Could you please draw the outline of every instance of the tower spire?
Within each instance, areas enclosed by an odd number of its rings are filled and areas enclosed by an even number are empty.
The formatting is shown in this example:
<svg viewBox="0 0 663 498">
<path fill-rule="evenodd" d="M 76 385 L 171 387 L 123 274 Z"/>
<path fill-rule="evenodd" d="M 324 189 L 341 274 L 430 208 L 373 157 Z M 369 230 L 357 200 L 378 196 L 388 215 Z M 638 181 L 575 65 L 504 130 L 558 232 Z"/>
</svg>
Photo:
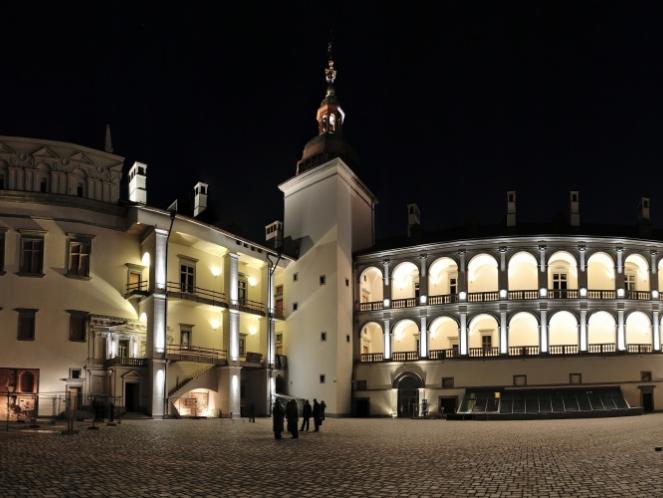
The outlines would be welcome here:
<svg viewBox="0 0 663 498">
<path fill-rule="evenodd" d="M 109 153 L 113 153 L 113 149 L 112 145 L 111 134 L 110 124 L 107 124 L 106 127 L 105 140 L 104 151 Z"/>
<path fill-rule="evenodd" d="M 324 71 L 325 79 L 327 86 L 325 96 L 317 112 L 316 119 L 318 123 L 319 134 L 340 134 L 345 117 L 345 115 L 336 96 L 334 85 L 338 72 L 336 68 L 332 50 L 332 41 L 330 40 L 327 46 L 327 62 Z"/>
</svg>

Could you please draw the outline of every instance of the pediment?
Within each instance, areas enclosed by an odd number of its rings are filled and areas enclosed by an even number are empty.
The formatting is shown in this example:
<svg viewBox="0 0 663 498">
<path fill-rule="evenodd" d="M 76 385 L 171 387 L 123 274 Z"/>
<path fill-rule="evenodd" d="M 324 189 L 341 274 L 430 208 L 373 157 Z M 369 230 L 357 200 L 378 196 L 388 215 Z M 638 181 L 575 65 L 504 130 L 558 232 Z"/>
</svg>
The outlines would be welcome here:
<svg viewBox="0 0 663 498">
<path fill-rule="evenodd" d="M 58 159 L 59 157 L 53 150 L 46 146 L 43 146 L 38 149 L 33 152 L 32 151 L 32 156 L 35 157 L 43 158 Z"/>
<path fill-rule="evenodd" d="M 140 373 L 133 369 L 128 371 L 121 375 L 121 376 L 125 381 L 128 379 L 136 379 L 140 381 L 141 377 Z"/>
<path fill-rule="evenodd" d="M 15 152 L 12 148 L 5 144 L 0 142 L 0 153 L 5 154 L 15 154 Z"/>
<path fill-rule="evenodd" d="M 71 161 L 76 161 L 81 163 L 93 165 L 94 163 L 89 157 L 82 152 L 79 151 L 69 157 L 70 162 Z"/>
</svg>

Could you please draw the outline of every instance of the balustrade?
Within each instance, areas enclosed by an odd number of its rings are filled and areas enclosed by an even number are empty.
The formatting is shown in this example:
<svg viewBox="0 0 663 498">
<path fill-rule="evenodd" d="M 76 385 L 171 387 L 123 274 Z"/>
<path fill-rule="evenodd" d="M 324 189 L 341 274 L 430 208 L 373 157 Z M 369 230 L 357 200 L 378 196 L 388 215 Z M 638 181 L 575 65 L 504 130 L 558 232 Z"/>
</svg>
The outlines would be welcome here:
<svg viewBox="0 0 663 498">
<path fill-rule="evenodd" d="M 549 354 L 554 355 L 567 355 L 578 354 L 579 350 L 578 345 L 551 345 L 549 348 Z"/>
</svg>

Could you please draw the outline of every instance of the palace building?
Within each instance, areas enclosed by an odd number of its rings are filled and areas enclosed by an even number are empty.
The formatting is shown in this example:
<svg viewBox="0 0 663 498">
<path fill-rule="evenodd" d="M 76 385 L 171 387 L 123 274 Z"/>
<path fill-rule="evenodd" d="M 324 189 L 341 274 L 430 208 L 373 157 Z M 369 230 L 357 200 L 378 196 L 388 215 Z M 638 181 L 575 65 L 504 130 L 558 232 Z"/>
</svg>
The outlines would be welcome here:
<svg viewBox="0 0 663 498">
<path fill-rule="evenodd" d="M 427 233 L 421 229 L 419 207 L 408 205 L 408 238 L 375 242 L 374 216 L 377 199 L 354 171 L 359 160 L 342 133 L 346 117 L 333 86 L 337 73 L 330 53 L 325 71 L 327 90 L 316 115 L 318 134 L 305 145 L 293 177 L 278 186 L 284 197 L 283 219 L 266 226 L 266 243 L 256 243 L 215 226 L 209 213 L 215 187 L 198 181 L 184 203 L 161 209 L 148 205 L 148 165 L 136 161 L 127 171 L 128 192 L 120 192 L 125 158 L 113 154 L 109 134 L 104 152 L 69 143 L 0 136 L 0 419 L 31 413 L 47 416 L 62 414 L 66 402 L 88 407 L 95 398 L 111 400 L 119 409 L 155 416 L 239 416 L 251 405 L 257 414 L 268 414 L 275 395 L 325 400 L 329 415 L 406 416 L 440 413 L 460 417 L 595 416 L 636 413 L 663 408 L 663 396 L 654 396 L 662 378 L 660 297 L 663 239 L 651 226 L 649 198 L 641 199 L 640 224 L 632 228 L 581 225 L 579 191 L 569 192 L 569 223 L 532 226 L 516 223 L 516 192 L 508 192 L 505 224 L 499 227 Z"/>
</svg>

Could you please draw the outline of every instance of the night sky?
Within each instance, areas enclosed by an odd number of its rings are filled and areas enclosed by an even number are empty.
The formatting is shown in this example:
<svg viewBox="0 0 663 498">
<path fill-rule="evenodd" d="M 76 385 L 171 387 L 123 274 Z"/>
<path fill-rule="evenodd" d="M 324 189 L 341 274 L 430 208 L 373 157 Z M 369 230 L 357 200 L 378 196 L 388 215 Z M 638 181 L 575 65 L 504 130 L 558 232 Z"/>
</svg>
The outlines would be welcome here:
<svg viewBox="0 0 663 498">
<path fill-rule="evenodd" d="M 217 3 L 223 9 L 215 12 L 193 2 L 172 10 L 120 7 L 95 3 L 89 11 L 45 10 L 41 7 L 2 8 L 0 89 L 2 98 L 0 134 L 44 138 L 103 148 L 105 123 L 111 123 L 115 153 L 148 163 L 148 203 L 165 208 L 175 196 L 188 193 L 199 178 L 208 182 L 222 223 L 262 242 L 265 224 L 282 217 L 282 196 L 276 185 L 292 176 L 305 142 L 317 133 L 315 113 L 325 91 L 323 74 L 329 30 L 333 29 L 338 76 L 336 88 L 347 117 L 344 133 L 361 158 L 357 173 L 378 197 L 377 238 L 402 234 L 406 229 L 406 202 L 418 202 L 426 229 L 452 227 L 471 221 L 501 223 L 505 209 L 505 190 L 517 189 L 519 221 L 548 221 L 567 208 L 569 189 L 580 189 L 582 222 L 630 224 L 635 222 L 639 197 L 651 195 L 654 225 L 663 227 L 663 150 L 663 30 L 655 2 L 577 2 L 403 3 L 393 8 L 377 2 L 277 2 L 271 7 L 250 3 Z"/>
</svg>

